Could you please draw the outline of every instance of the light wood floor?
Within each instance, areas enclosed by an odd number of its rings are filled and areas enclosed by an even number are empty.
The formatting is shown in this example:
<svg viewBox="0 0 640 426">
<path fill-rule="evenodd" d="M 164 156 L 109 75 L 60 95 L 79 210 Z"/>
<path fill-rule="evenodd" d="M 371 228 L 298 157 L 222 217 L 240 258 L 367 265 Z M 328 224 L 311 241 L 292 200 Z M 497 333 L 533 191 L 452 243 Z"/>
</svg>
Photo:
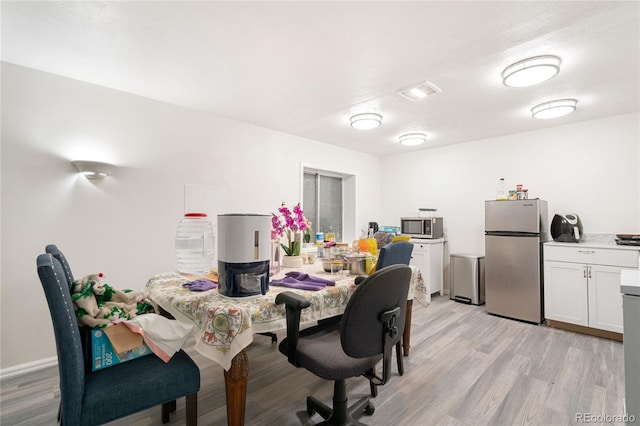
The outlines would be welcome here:
<svg viewBox="0 0 640 426">
<path fill-rule="evenodd" d="M 376 411 L 373 416 L 362 415 L 361 420 L 370 425 L 521 425 L 525 424 L 554 425 L 576 424 L 576 413 L 599 415 L 622 416 L 624 391 L 622 343 L 488 315 L 484 308 L 456 303 L 445 297 L 435 297 L 428 308 L 414 302 L 410 356 L 405 359 L 405 376 L 397 376 L 396 369 L 389 384 L 380 388 L 380 394 L 374 401 Z M 331 400 L 332 384 L 318 379 L 309 372 L 291 366 L 267 337 L 256 336 L 248 351 L 250 369 L 246 416 L 246 425 L 308 425 L 321 421 L 318 414 L 309 419 L 305 411 L 305 396 L 312 393 L 327 401 Z M 50 368 L 30 375 L 4 381 L 1 385 L 1 425 L 55 425 L 59 397 L 57 368 Z M 198 403 L 199 425 L 226 425 L 226 413 L 223 373 L 220 367 L 191 350 L 191 354 L 201 368 L 202 384 Z M 112 423 L 112 425 L 160 425 L 160 407 Z M 348 390 L 351 402 L 368 395 L 369 384 L 363 377 L 348 380 Z M 171 419 L 170 425 L 184 425 L 184 399 L 178 401 L 178 409 Z"/>
</svg>

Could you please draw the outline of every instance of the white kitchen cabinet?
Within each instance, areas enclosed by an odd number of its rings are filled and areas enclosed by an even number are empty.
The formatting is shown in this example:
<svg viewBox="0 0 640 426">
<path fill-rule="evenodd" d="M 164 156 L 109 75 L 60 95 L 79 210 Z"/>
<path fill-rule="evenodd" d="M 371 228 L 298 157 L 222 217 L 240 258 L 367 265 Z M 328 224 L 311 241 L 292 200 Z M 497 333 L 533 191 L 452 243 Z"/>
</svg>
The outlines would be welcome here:
<svg viewBox="0 0 640 426">
<path fill-rule="evenodd" d="M 627 248 L 610 248 L 589 246 L 584 244 L 576 244 L 546 243 L 544 247 L 544 274 L 545 318 L 552 320 L 620 333 L 623 333 L 622 298 L 620 292 L 620 275 L 622 270 L 627 269 L 638 268 L 638 250 Z"/>
<path fill-rule="evenodd" d="M 444 239 L 414 239 L 410 240 L 414 245 L 410 264 L 416 266 L 421 272 L 430 295 L 438 291 L 442 295 L 444 294 L 443 283 L 443 249 Z"/>
</svg>

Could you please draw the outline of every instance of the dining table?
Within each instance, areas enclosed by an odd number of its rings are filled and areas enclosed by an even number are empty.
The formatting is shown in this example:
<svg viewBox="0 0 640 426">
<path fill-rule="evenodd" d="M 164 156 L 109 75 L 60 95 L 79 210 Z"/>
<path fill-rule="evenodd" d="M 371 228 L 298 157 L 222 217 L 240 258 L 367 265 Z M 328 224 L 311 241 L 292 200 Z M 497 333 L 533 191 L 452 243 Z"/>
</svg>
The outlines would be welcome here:
<svg viewBox="0 0 640 426">
<path fill-rule="evenodd" d="M 220 293 L 217 288 L 201 291 L 194 291 L 182 285 L 196 279 L 209 278 L 215 280 L 215 274 L 189 275 L 173 271 L 156 274 L 148 280 L 145 290 L 150 301 L 182 323 L 193 326 L 195 341 L 194 349 L 203 356 L 219 364 L 224 370 L 227 410 L 227 422 L 229 426 L 239 426 L 244 424 L 245 409 L 249 364 L 246 348 L 252 343 L 254 334 L 276 332 L 286 330 L 286 310 L 284 305 L 277 305 L 274 298 L 283 291 L 292 291 L 308 299 L 312 305 L 302 311 L 301 326 L 312 325 L 321 320 L 342 314 L 352 293 L 355 289 L 354 276 L 346 270 L 325 272 L 320 258 L 315 263 L 306 264 L 301 268 L 282 268 L 271 276 L 271 284 L 267 293 L 244 297 L 229 297 Z M 408 299 L 406 320 L 402 343 L 404 357 L 409 355 L 412 304 L 414 299 L 426 306 L 430 300 L 428 288 L 419 269 L 411 265 L 412 273 Z M 336 282 L 318 290 L 305 290 L 275 285 L 286 274 L 293 271 Z"/>
</svg>

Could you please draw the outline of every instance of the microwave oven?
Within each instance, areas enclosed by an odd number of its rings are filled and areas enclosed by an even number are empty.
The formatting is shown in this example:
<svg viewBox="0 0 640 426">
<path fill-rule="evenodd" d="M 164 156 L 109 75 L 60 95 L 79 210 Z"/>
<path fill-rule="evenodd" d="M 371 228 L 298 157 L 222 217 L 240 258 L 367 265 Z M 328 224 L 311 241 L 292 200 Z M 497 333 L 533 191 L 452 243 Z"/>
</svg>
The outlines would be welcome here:
<svg viewBox="0 0 640 426">
<path fill-rule="evenodd" d="M 401 219 L 401 235 L 407 235 L 414 238 L 441 238 L 443 235 L 443 221 L 442 217 L 431 217 L 427 218 L 419 217 L 405 217 Z"/>
</svg>

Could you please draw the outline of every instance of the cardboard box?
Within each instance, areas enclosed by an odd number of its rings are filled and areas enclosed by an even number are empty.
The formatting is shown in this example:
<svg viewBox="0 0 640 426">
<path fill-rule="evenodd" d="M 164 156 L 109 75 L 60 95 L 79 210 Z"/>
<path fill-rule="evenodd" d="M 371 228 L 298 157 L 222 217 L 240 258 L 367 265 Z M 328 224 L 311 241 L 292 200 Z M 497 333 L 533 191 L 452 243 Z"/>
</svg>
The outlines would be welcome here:
<svg viewBox="0 0 640 426">
<path fill-rule="evenodd" d="M 91 348 L 92 360 L 91 358 L 92 372 L 137 358 L 151 354 L 152 352 L 144 342 L 142 336 L 129 330 L 124 324 L 118 324 L 102 329 L 91 329 Z"/>
</svg>

